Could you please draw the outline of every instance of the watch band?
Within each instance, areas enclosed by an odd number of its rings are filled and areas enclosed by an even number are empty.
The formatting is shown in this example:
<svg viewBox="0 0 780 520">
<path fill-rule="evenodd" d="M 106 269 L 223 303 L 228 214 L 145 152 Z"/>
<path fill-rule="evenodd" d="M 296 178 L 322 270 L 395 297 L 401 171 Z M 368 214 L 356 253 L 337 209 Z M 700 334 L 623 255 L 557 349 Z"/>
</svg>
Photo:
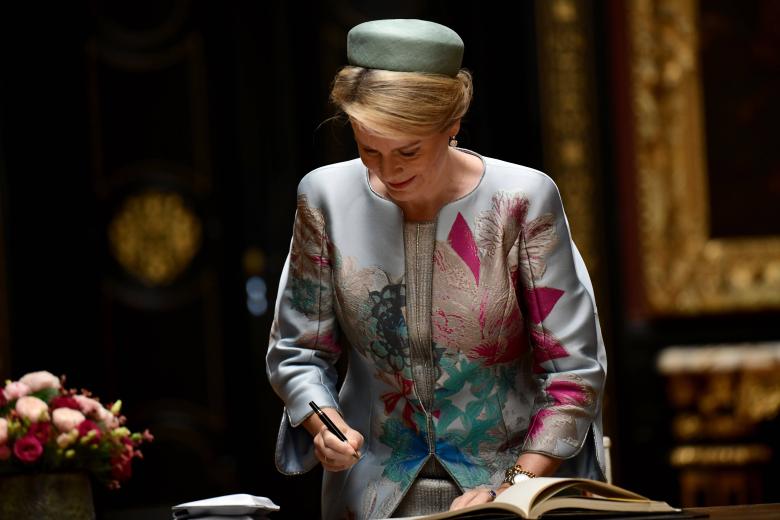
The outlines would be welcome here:
<svg viewBox="0 0 780 520">
<path fill-rule="evenodd" d="M 513 466 L 509 468 L 505 471 L 505 477 L 502 483 L 506 483 L 512 485 L 516 483 L 516 477 L 522 475 L 526 477 L 526 479 L 536 478 L 536 474 L 530 471 L 526 470 L 519 464 Z"/>
</svg>

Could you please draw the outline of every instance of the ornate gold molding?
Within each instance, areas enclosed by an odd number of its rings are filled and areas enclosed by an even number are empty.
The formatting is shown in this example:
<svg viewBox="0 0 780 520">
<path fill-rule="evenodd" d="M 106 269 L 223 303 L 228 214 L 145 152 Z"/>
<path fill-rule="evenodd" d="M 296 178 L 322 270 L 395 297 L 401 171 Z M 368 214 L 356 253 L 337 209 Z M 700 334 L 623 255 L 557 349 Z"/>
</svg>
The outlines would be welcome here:
<svg viewBox="0 0 780 520">
<path fill-rule="evenodd" d="M 634 0 L 626 3 L 628 30 L 630 36 L 631 98 L 634 115 L 640 248 L 645 296 L 653 314 L 690 314 L 773 308 L 780 308 L 780 237 L 754 238 L 712 238 L 709 231 L 708 188 L 700 77 L 697 60 L 698 49 L 697 0 Z"/>
<path fill-rule="evenodd" d="M 699 466 L 744 466 L 756 464 L 768 464 L 772 458 L 772 450 L 767 446 L 759 444 L 746 445 L 700 446 L 679 446 L 672 451 L 670 458 L 672 465 L 676 467 Z"/>
<path fill-rule="evenodd" d="M 545 168 L 558 184 L 570 222 L 573 236 L 593 278 L 600 278 L 600 266 L 598 222 L 600 215 L 597 197 L 597 144 L 594 140 L 598 130 L 595 112 L 591 26 L 591 3 L 587 0 L 537 0 L 536 4 L 542 128 Z"/>
<path fill-rule="evenodd" d="M 668 402 L 676 412 L 672 421 L 672 430 L 676 439 L 691 442 L 698 440 L 743 441 L 755 435 L 762 423 L 775 420 L 780 413 L 780 343 L 743 344 L 698 346 L 676 346 L 663 349 L 659 355 L 657 362 L 658 371 L 666 380 Z"/>
</svg>

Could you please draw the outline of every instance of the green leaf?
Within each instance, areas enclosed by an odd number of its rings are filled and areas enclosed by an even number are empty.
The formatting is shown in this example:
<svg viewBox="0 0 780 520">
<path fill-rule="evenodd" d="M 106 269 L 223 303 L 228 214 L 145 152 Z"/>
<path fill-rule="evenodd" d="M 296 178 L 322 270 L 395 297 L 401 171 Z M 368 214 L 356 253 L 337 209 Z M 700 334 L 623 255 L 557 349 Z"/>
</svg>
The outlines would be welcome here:
<svg viewBox="0 0 780 520">
<path fill-rule="evenodd" d="M 47 403 L 48 403 L 53 399 L 59 394 L 59 390 L 54 388 L 45 388 L 31 394 L 31 395 L 40 399 Z"/>
</svg>

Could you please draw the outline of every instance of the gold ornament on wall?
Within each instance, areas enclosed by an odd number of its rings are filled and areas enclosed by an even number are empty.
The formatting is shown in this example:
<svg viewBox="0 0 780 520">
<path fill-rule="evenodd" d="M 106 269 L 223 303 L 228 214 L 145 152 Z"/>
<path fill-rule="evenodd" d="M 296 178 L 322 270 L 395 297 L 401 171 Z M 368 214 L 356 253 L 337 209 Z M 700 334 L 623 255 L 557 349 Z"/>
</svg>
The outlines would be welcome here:
<svg viewBox="0 0 780 520">
<path fill-rule="evenodd" d="M 595 97 L 591 24 L 592 2 L 585 0 L 538 0 L 535 5 L 538 30 L 537 36 L 543 145 L 545 170 L 555 179 L 571 222 L 572 235 L 597 287 L 601 286 L 601 234 L 598 190 L 599 186 L 596 133 L 598 126 Z"/>
<path fill-rule="evenodd" d="M 730 503 L 758 503 L 766 500 L 762 493 L 765 472 L 774 458 L 772 438 L 762 433 L 768 424 L 777 420 L 780 408 L 780 343 L 748 343 L 698 346 L 676 346 L 662 349 L 657 362 L 658 370 L 666 379 L 668 399 L 674 414 L 671 418 L 671 427 L 676 445 L 671 449 L 669 461 L 678 471 L 682 506 L 723 505 Z"/>
<path fill-rule="evenodd" d="M 635 0 L 626 4 L 630 40 L 631 100 L 634 118 L 635 161 L 636 166 L 641 268 L 645 297 L 652 314 L 680 315 L 757 309 L 780 308 L 780 236 L 715 238 L 710 231 L 709 182 L 707 172 L 701 73 L 698 61 L 699 46 L 698 5 L 697 0 Z"/>
<path fill-rule="evenodd" d="M 118 263 L 129 273 L 146 285 L 151 286 L 164 286 L 170 284 L 187 269 L 200 247 L 202 238 L 202 223 L 179 194 L 157 190 L 149 190 L 126 198 L 109 225 L 108 232 L 111 251 Z"/>
</svg>

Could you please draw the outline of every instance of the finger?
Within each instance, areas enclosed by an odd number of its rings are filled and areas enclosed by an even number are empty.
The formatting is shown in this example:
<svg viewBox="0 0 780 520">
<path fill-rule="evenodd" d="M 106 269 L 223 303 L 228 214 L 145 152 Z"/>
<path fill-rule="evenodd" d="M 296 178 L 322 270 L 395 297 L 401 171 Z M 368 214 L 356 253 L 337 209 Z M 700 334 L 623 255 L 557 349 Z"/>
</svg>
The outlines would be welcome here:
<svg viewBox="0 0 780 520">
<path fill-rule="evenodd" d="M 322 462 L 323 468 L 328 471 L 335 472 L 342 471 L 347 469 L 351 467 L 356 461 L 354 458 L 346 457 L 340 460 L 337 458 L 325 458 L 324 462 Z"/>
<path fill-rule="evenodd" d="M 467 506 L 472 506 L 492 502 L 493 497 L 488 489 L 483 489 L 474 494 L 474 495 L 469 502 Z"/>
<path fill-rule="evenodd" d="M 471 491 L 467 496 L 462 505 L 462 507 L 467 507 L 480 503 L 479 500 L 479 492 L 475 492 Z"/>
<path fill-rule="evenodd" d="M 336 436 L 325 427 L 323 426 L 318 435 L 321 438 L 324 445 L 331 447 L 342 442 Z"/>
<path fill-rule="evenodd" d="M 345 460 L 339 460 L 338 458 L 328 455 L 323 452 L 316 452 L 315 455 L 322 465 L 325 470 L 332 471 L 338 471 L 342 469 L 346 469 Z"/>
<path fill-rule="evenodd" d="M 450 507 L 450 511 L 460 509 L 466 506 L 470 498 L 471 491 L 468 491 L 462 495 L 461 495 L 454 500 Z"/>
<path fill-rule="evenodd" d="M 351 447 L 342 441 L 328 430 L 324 426 L 315 438 L 315 446 L 319 446 L 322 450 L 326 452 L 328 457 L 333 458 L 332 452 L 341 453 L 346 455 L 352 453 Z"/>
<path fill-rule="evenodd" d="M 451 503 L 449 511 L 453 511 L 461 508 L 460 504 L 462 500 L 462 496 L 459 496 Z"/>
<path fill-rule="evenodd" d="M 491 502 L 493 499 L 489 489 L 480 489 L 476 490 L 471 490 L 466 492 L 453 503 L 451 509 L 459 509 L 467 507 Z M 459 502 L 456 505 L 455 502 Z"/>
<path fill-rule="evenodd" d="M 342 451 L 337 451 L 327 446 L 317 450 L 317 457 L 322 463 L 334 466 L 338 466 L 345 469 L 358 461 L 350 445 L 342 443 L 344 445 L 340 447 Z"/>
<path fill-rule="evenodd" d="M 357 451 L 353 445 L 347 442 L 341 441 L 335 438 L 335 442 L 327 441 L 326 446 L 327 448 L 338 454 L 339 458 L 354 458 Z"/>
<path fill-rule="evenodd" d="M 352 450 L 360 457 L 360 450 L 364 442 L 364 437 L 357 431 L 350 428 L 345 434 L 348 440 L 348 442 Z"/>
<path fill-rule="evenodd" d="M 316 448 L 323 449 L 325 448 L 325 438 L 326 428 L 323 426 L 318 433 L 314 436 L 313 441 Z"/>
<path fill-rule="evenodd" d="M 320 431 L 318 435 L 322 440 L 324 446 L 332 450 L 339 452 L 348 453 L 352 453 L 352 447 L 347 443 L 341 440 L 335 435 L 324 427 Z"/>
<path fill-rule="evenodd" d="M 316 458 L 324 465 L 334 465 L 343 464 L 349 457 L 338 452 L 329 447 L 323 438 L 323 435 L 318 434 L 314 439 L 315 453 Z"/>
<path fill-rule="evenodd" d="M 351 455 L 342 453 L 325 446 L 319 450 L 322 459 L 331 464 L 342 464 L 347 461 Z"/>
</svg>

